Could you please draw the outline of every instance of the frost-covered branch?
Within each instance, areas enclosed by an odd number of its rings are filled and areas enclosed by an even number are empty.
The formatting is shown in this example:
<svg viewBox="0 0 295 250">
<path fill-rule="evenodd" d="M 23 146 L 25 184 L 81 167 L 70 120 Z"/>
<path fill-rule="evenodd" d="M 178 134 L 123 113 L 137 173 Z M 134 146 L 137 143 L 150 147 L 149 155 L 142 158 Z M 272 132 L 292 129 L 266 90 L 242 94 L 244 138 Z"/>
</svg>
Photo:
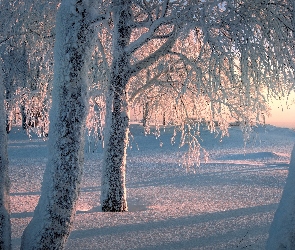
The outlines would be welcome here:
<svg viewBox="0 0 295 250">
<path fill-rule="evenodd" d="M 173 46 L 177 38 L 177 30 L 178 30 L 175 25 L 171 35 L 163 45 L 158 49 L 154 52 L 152 54 L 131 66 L 130 73 L 133 75 L 137 73 L 143 69 L 148 67 L 157 61 L 159 58 L 168 53 L 168 52 Z"/>
<path fill-rule="evenodd" d="M 162 25 L 173 24 L 174 17 L 163 17 L 159 19 L 152 23 L 151 27 L 149 27 L 149 31 L 141 35 L 137 40 L 133 42 L 125 48 L 127 54 L 131 54 L 132 53 L 143 45 L 145 44 L 155 36 L 154 34 L 157 29 Z"/>
</svg>

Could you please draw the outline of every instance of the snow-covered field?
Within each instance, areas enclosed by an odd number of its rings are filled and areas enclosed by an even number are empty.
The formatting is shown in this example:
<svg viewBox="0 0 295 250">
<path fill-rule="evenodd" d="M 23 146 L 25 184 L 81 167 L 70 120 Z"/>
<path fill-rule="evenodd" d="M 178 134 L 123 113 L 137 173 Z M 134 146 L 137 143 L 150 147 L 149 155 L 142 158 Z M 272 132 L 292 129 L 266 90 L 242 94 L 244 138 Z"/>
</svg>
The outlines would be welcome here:
<svg viewBox="0 0 295 250">
<path fill-rule="evenodd" d="M 170 141 L 172 131 L 168 129 L 157 139 L 152 135 L 144 136 L 142 127 L 133 124 L 131 131 L 133 135 L 132 146 L 128 151 L 127 172 L 127 189 L 129 212 L 123 213 L 100 213 L 100 183 L 102 150 L 98 149 L 96 153 L 86 153 L 84 175 L 75 224 L 66 249 L 141 249 L 217 249 L 264 249 L 269 227 L 281 195 L 285 180 L 291 151 L 295 140 L 295 131 L 269 126 L 256 128 L 249 143 L 244 147 L 242 134 L 237 127 L 230 128 L 230 137 L 220 141 L 207 131 L 203 132 L 203 145 L 210 154 L 209 162 L 205 163 L 195 172 L 186 172 L 178 163 L 179 154 L 178 144 L 171 146 Z M 47 150 L 45 141 L 34 136 L 30 139 L 15 128 L 9 135 L 9 152 L 11 185 L 13 249 L 19 249 L 21 234 L 32 216 L 34 208 L 38 201 L 43 173 L 45 167 Z"/>
</svg>

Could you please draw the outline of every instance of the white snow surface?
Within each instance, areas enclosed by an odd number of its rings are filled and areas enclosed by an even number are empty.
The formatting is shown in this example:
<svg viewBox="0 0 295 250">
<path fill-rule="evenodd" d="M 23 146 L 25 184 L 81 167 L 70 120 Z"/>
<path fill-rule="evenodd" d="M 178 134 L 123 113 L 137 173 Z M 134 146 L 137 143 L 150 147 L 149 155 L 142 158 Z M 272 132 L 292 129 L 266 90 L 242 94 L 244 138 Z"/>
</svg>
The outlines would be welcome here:
<svg viewBox="0 0 295 250">
<path fill-rule="evenodd" d="M 127 196 L 129 212 L 119 213 L 101 213 L 100 208 L 100 195 L 102 152 L 101 147 L 93 148 L 94 152 L 86 153 L 83 179 L 77 213 L 73 229 L 67 244 L 66 249 L 191 249 L 264 249 L 268 235 L 268 231 L 284 187 L 290 156 L 295 140 L 295 132 L 289 129 L 268 126 L 255 128 L 250 141 L 244 146 L 242 132 L 236 127 L 230 128 L 230 138 L 223 138 L 222 142 L 207 130 L 202 132 L 203 145 L 210 155 L 209 161 L 201 165 L 195 172 L 187 171 L 178 165 L 179 152 L 184 152 L 185 149 L 179 149 L 177 144 L 173 146 L 169 142 L 173 132 L 172 128 L 161 129 L 161 136 L 157 139 L 152 135 L 145 136 L 142 126 L 131 125 L 132 138 L 131 147 L 128 151 L 127 164 Z M 38 200 L 47 157 L 47 142 L 33 135 L 30 139 L 20 130 L 15 127 L 9 135 L 8 149 L 10 165 L 11 191 L 12 249 L 19 249 L 22 232 L 30 220 Z"/>
</svg>

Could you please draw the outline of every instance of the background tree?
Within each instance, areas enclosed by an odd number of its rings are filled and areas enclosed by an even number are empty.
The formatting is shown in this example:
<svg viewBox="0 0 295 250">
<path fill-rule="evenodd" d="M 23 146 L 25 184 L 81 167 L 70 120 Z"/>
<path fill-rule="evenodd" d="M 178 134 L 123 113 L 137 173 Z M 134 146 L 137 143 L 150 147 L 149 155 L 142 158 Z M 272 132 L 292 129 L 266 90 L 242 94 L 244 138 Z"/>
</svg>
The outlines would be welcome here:
<svg viewBox="0 0 295 250">
<path fill-rule="evenodd" d="M 7 149 L 7 137 L 3 131 L 9 132 L 15 115 L 13 111 L 19 106 L 23 112 L 23 117 L 28 117 L 27 121 L 23 120 L 23 125 L 27 125 L 27 122 L 32 116 L 27 111 L 37 108 L 36 101 L 32 103 L 32 96 L 45 90 L 44 88 L 40 88 L 40 86 L 46 86 L 50 77 L 50 73 L 46 72 L 48 77 L 43 77 L 43 81 L 39 79 L 34 84 L 32 79 L 36 71 L 44 72 L 45 67 L 50 65 L 48 58 L 51 53 L 48 48 L 53 46 L 44 40 L 52 36 L 45 33 L 51 31 L 47 17 L 51 15 L 56 6 L 53 1 L 49 3 L 44 1 L 39 1 L 37 5 L 35 1 L 14 1 L 0 0 L 0 11 L 1 15 L 0 24 L 0 52 L 1 74 L 0 84 L 1 88 L 0 113 L 0 142 L 1 146 L 0 155 L 0 180 L 1 178 L 0 187 L 1 192 L 0 197 L 0 215 L 1 219 L 0 240 L 0 249 L 11 249 L 10 237 L 11 233 L 10 226 L 10 214 L 8 162 Z M 47 58 L 40 63 L 39 57 Z M 36 59 L 38 63 L 35 62 L 32 58 Z M 32 90 L 36 93 L 31 94 Z M 35 88 L 31 87 L 35 84 Z"/>
<path fill-rule="evenodd" d="M 50 106 L 50 98 L 47 97 L 51 87 L 53 67 L 52 52 L 54 37 L 53 31 L 57 1 L 45 2 L 47 1 L 17 1 L 13 2 L 5 0 L 1 0 L 1 15 L 6 18 L 0 19 L 0 26 L 4 28 L 0 32 L 1 41 L 0 48 L 0 55 L 3 61 L 4 81 L 6 92 L 7 114 L 7 131 L 21 118 L 23 128 L 29 130 L 33 129 L 41 135 L 40 131 L 36 130 L 38 122 L 38 130 L 46 130 L 48 122 L 46 114 Z"/>
<path fill-rule="evenodd" d="M 6 121 L 5 117 L 6 115 L 4 102 L 5 98 L 5 90 L 2 77 L 3 74 L 0 63 L 0 226 L 1 224 L 0 231 L 0 249 L 11 249 L 11 234 L 10 211 L 10 201 L 9 192 L 10 186 L 8 172 L 8 161 L 7 144 Z"/>
</svg>

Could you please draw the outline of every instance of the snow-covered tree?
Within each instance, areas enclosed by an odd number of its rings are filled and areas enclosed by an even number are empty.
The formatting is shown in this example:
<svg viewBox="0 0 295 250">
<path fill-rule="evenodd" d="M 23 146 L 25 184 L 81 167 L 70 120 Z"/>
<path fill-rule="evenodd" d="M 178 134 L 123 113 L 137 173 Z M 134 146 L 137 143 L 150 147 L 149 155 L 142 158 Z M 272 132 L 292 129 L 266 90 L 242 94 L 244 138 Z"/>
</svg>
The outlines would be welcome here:
<svg viewBox="0 0 295 250">
<path fill-rule="evenodd" d="M 0 216 L 0 249 L 11 249 L 10 240 L 11 236 L 10 223 L 9 181 L 8 168 L 7 143 L 7 137 L 6 132 L 10 132 L 11 124 L 12 111 L 19 106 L 25 115 L 30 119 L 30 115 L 24 108 L 24 102 L 26 102 L 26 107 L 31 109 L 36 107 L 35 103 L 30 102 L 30 97 L 33 90 L 42 92 L 36 83 L 36 87 L 32 89 L 32 75 L 36 76 L 37 67 L 41 72 L 43 67 L 49 64 L 48 56 L 51 52 L 46 49 L 53 46 L 48 43 L 46 45 L 43 40 L 47 40 L 52 36 L 44 33 L 44 30 L 51 31 L 47 17 L 51 15 L 53 10 L 56 9 L 56 4 L 52 0 L 49 5 L 46 1 L 39 1 L 37 5 L 35 1 L 14 1 L 0 0 L 0 11 L 1 15 L 0 22 L 0 61 L 1 65 L 0 76 L 0 134 Z M 46 76 L 41 80 L 37 81 L 42 82 L 47 84 L 51 74 L 47 72 Z M 33 59 L 39 60 L 40 56 L 46 59 L 41 63 L 35 63 Z"/>
<path fill-rule="evenodd" d="M 216 118 L 223 132 L 227 130 L 228 116 L 232 116 L 247 124 L 259 119 L 260 113 L 267 110 L 263 93 L 266 89 L 275 94 L 284 92 L 283 80 L 289 80 L 293 73 L 290 59 L 285 50 L 285 33 L 272 26 L 267 7 L 273 5 L 267 1 L 187 1 L 121 0 L 105 1 L 63 0 L 60 6 L 57 19 L 54 61 L 54 81 L 49 140 L 49 157 L 44 177 L 41 197 L 32 220 L 26 229 L 22 238 L 22 249 L 40 249 L 48 247 L 62 249 L 69 234 L 75 211 L 82 171 L 85 124 L 89 100 L 89 86 L 87 82 L 91 79 L 89 71 L 95 67 L 89 62 L 93 57 L 95 36 L 94 25 L 100 18 L 104 21 L 98 26 L 99 30 L 97 45 L 98 51 L 102 60 L 98 63 L 100 75 L 99 84 L 106 83 L 105 111 L 106 115 L 104 137 L 105 142 L 101 197 L 102 211 L 127 211 L 125 179 L 126 161 L 126 151 L 128 143 L 129 111 L 134 101 L 149 101 L 150 110 L 157 112 L 162 109 L 166 121 L 170 121 L 178 126 L 182 132 L 182 144 L 189 143 L 190 149 L 185 160 L 187 166 L 199 160 L 198 124 L 204 119 L 209 122 L 209 127 L 214 129 L 214 122 Z M 167 108 L 164 100 L 169 100 L 172 106 Z M 98 102 L 98 98 L 92 97 L 92 103 Z M 100 94 L 105 92 L 100 85 Z"/>
<path fill-rule="evenodd" d="M 295 144 L 291 154 L 291 159 L 290 159 L 288 176 L 286 182 L 279 205 L 275 213 L 270 229 L 266 249 L 273 250 L 286 249 L 290 250 L 295 248 Z M 278 8 L 274 11 L 272 7 L 270 10 L 277 25 L 279 24 L 284 27 L 282 30 L 288 33 L 290 37 L 288 38 L 291 40 L 290 47 L 286 50 L 289 55 L 292 66 L 294 70 L 294 60 L 295 52 L 294 48 L 295 38 L 295 1 L 280 1 L 278 0 L 271 3 Z M 295 85 L 291 89 L 295 90 Z"/>
<path fill-rule="evenodd" d="M 5 102 L 5 90 L 3 82 L 1 64 L 0 67 L 0 226 L 0 249 L 7 249 L 7 250 L 11 249 L 11 234 L 10 211 L 10 199 L 9 194 L 10 184 L 8 172 L 8 162 L 7 143 L 6 122 L 5 124 L 6 119 Z"/>
<path fill-rule="evenodd" d="M 270 228 L 266 249 L 271 250 L 276 250 L 287 249 L 289 250 L 294 249 L 295 245 L 295 235 L 294 237 L 295 229 L 294 230 L 295 221 L 294 217 L 295 211 L 295 193 L 294 189 L 295 171 L 295 145 L 291 154 L 291 159 L 289 165 L 289 171 L 288 175 L 281 199 Z"/>
<path fill-rule="evenodd" d="M 102 211 L 127 211 L 127 206 L 125 184 L 126 152 L 128 141 L 129 113 L 127 89 L 128 83 L 132 75 L 136 74 L 143 69 L 148 67 L 169 51 L 175 42 L 182 20 L 174 17 L 179 16 L 179 7 L 169 9 L 169 5 L 184 7 L 182 1 L 171 3 L 168 0 L 161 3 L 154 1 L 149 2 L 143 1 L 127 1 L 115 0 L 111 2 L 112 34 L 112 59 L 110 67 L 109 79 L 109 86 L 106 101 L 107 114 L 106 121 L 105 143 L 101 198 Z M 166 40 L 157 49 L 146 58 L 140 61 L 134 62 L 132 57 L 137 49 L 148 43 L 152 39 Z M 142 28 L 146 28 L 148 32 L 139 33 L 140 37 L 132 42 L 131 38 L 132 32 Z M 167 34 L 162 35 L 160 30 L 162 25 L 170 25 L 173 23 L 171 31 Z M 146 13 L 141 12 L 146 8 Z M 152 13 L 152 11 L 158 11 L 158 13 Z"/>
<path fill-rule="evenodd" d="M 24 8 L 25 3 L 21 1 L 11 1 L 1 0 L 0 3 L 1 14 L 0 25 L 0 60 L 1 64 L 0 77 L 0 118 L 0 176 L 0 191 L 0 215 L 1 219 L 0 226 L 0 249 L 10 249 L 10 240 L 11 236 L 10 223 L 9 183 L 7 145 L 7 136 L 5 131 L 10 131 L 10 123 L 6 120 L 10 120 L 9 115 L 11 113 L 13 105 L 12 104 L 16 99 L 12 100 L 16 95 L 17 86 L 23 88 L 27 79 L 28 68 L 25 50 L 25 43 L 23 39 L 26 33 L 31 35 L 33 31 L 25 32 L 22 28 L 23 25 L 28 25 L 28 22 L 24 22 L 25 19 Z M 28 40 L 31 42 L 33 47 L 34 45 L 31 39 Z M 36 20 L 32 17 L 31 21 Z M 26 3 L 30 4 L 28 0 Z"/>
<path fill-rule="evenodd" d="M 132 100 L 139 100 L 157 112 L 165 105 L 165 100 L 171 100 L 172 108 L 163 110 L 166 122 L 169 118 L 175 124 L 179 124 L 185 142 L 190 144 L 191 153 L 186 156 L 193 156 L 199 150 L 198 133 L 194 123 L 199 123 L 204 118 L 209 121 L 210 127 L 214 129 L 215 118 L 224 132 L 228 128 L 228 117 L 235 117 L 248 126 L 262 118 L 267 111 L 266 98 L 263 92 L 269 90 L 269 95 L 281 93 L 285 90 L 279 86 L 285 80 L 289 81 L 293 73 L 290 69 L 290 62 L 283 48 L 286 42 L 276 27 L 272 28 L 267 9 L 270 4 L 266 1 L 126 1 L 114 0 L 110 5 L 110 15 L 102 30 L 109 33 L 112 49 L 106 60 L 109 66 L 108 73 L 108 91 L 106 99 L 106 119 L 104 160 L 103 167 L 101 202 L 103 211 L 127 211 L 125 180 L 126 152 L 128 141 L 129 112 Z M 110 47 L 109 43 L 101 39 L 102 46 Z M 107 48 L 101 48 L 107 54 Z"/>
<path fill-rule="evenodd" d="M 53 31 L 56 9 L 58 1 L 14 1 L 0 0 L 1 14 L 0 24 L 1 28 L 0 37 L 0 56 L 3 60 L 4 82 L 6 90 L 7 112 L 7 132 L 14 123 L 18 123 L 17 118 L 22 119 L 23 128 L 29 130 L 33 127 L 36 129 L 37 122 L 39 130 L 46 130 L 46 124 L 48 124 L 47 111 L 50 105 L 50 99 L 46 93 L 49 93 L 52 80 L 52 52 L 54 37 Z"/>
<path fill-rule="evenodd" d="M 94 24 L 99 18 L 96 13 L 98 1 L 64 0 L 61 4 L 58 11 L 56 23 L 56 34 L 54 52 L 54 78 L 52 94 L 53 103 L 50 115 L 49 148 L 49 156 L 43 180 L 41 195 L 39 202 L 35 210 L 33 218 L 23 233 L 21 249 L 63 249 L 65 243 L 69 235 L 75 213 L 81 179 L 84 155 L 85 123 L 88 108 L 89 96 L 88 74 L 89 64 L 93 50 L 95 37 L 94 28 Z"/>
</svg>

